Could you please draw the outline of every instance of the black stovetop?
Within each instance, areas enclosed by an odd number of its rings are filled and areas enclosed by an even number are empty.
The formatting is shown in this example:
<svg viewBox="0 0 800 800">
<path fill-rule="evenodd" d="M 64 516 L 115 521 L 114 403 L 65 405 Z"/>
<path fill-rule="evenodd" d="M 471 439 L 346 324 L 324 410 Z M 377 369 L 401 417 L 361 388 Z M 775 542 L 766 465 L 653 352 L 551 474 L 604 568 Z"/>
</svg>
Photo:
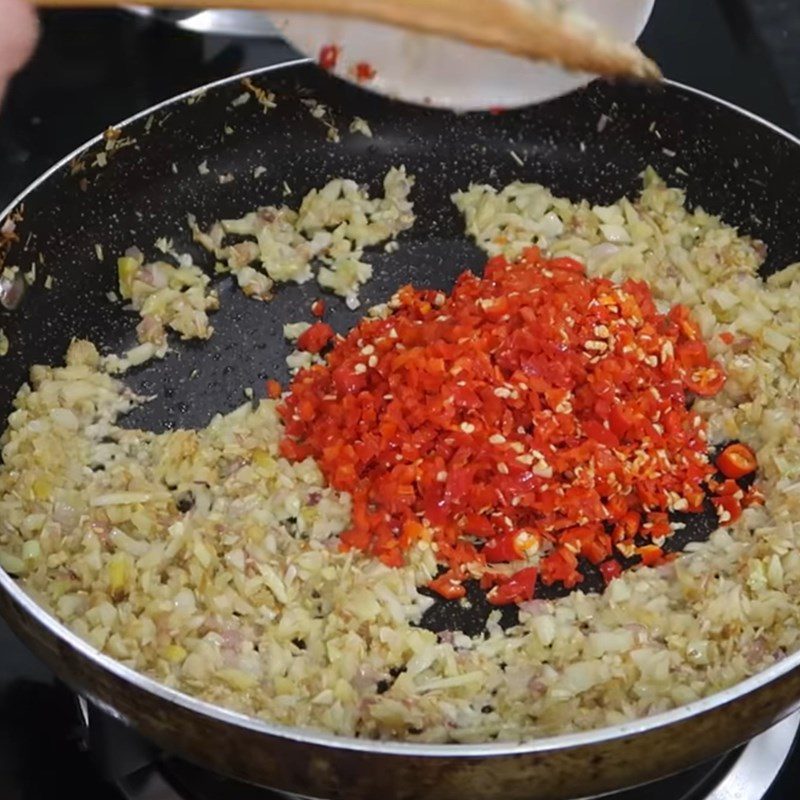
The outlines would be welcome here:
<svg viewBox="0 0 800 800">
<path fill-rule="evenodd" d="M 296 55 L 278 39 L 247 39 L 194 35 L 120 11 L 88 12 L 49 12 L 43 18 L 43 36 L 35 59 L 14 84 L 0 118 L 0 208 L 55 161 L 109 125 L 183 90 L 241 71 L 286 60 Z M 800 96 L 800 74 L 785 62 L 776 28 L 760 29 L 754 23 L 782 7 L 780 26 L 800 27 L 800 11 L 779 0 L 660 0 L 642 41 L 647 51 L 656 58 L 670 78 L 699 87 L 744 107 L 793 132 L 800 133 L 800 109 L 789 101 Z M 122 796 L 107 778 L 107 764 L 89 749 L 75 699 L 14 637 L 0 621 L 0 800 L 51 800 L 73 796 L 85 799 L 120 800 Z M 795 800 L 800 782 L 800 756 L 797 752 L 767 796 L 768 800 Z M 683 796 L 678 783 L 634 794 L 650 800 Z M 795 74 L 796 85 L 786 83 Z"/>
</svg>

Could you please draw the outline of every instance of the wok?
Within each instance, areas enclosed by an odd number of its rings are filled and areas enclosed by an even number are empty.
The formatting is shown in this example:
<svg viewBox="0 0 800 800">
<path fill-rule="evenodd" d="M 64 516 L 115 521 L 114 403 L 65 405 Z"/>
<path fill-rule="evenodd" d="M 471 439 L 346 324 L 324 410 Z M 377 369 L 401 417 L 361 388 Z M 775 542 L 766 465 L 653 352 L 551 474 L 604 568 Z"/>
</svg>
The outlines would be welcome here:
<svg viewBox="0 0 800 800">
<path fill-rule="evenodd" d="M 94 161 L 106 142 L 99 136 L 32 185 L 0 219 L 17 209 L 21 218 L 5 262 L 27 268 L 36 259 L 40 277 L 16 311 L 0 311 L 0 323 L 11 340 L 11 353 L 0 362 L 0 413 L 5 419 L 14 394 L 34 363 L 59 363 L 72 336 L 87 337 L 116 353 L 133 344 L 135 320 L 105 298 L 117 281 L 112 259 L 134 244 L 151 253 L 156 236 L 173 236 L 178 250 L 192 249 L 185 222 L 190 211 L 203 223 L 282 200 L 286 181 L 292 203 L 330 178 L 347 175 L 376 189 L 388 166 L 404 163 L 416 177 L 416 223 L 395 253 L 371 253 L 376 275 L 364 292 L 365 306 L 382 300 L 404 281 L 447 288 L 459 272 L 481 266 L 485 258 L 463 235 L 463 224 L 447 196 L 475 179 L 500 185 L 516 179 L 542 182 L 562 194 L 607 203 L 638 188 L 640 171 L 650 163 L 671 182 L 688 188 L 689 199 L 764 240 L 770 248 L 766 271 L 792 262 L 800 252 L 800 142 L 760 119 L 680 85 L 651 87 L 598 84 L 544 105 L 498 116 L 458 115 L 395 104 L 341 84 L 308 64 L 294 63 L 252 74 L 255 83 L 276 93 L 277 107 L 266 112 L 255 102 L 232 106 L 243 90 L 237 77 L 212 85 L 200 95 L 185 95 L 137 115 L 120 126 L 129 146 L 112 151 L 104 167 Z M 516 743 L 444 745 L 367 741 L 278 726 L 219 708 L 170 690 L 98 653 L 52 618 L 7 574 L 0 572 L 0 611 L 20 637 L 67 682 L 136 727 L 162 747 L 219 772 L 262 785 L 317 798 L 450 800 L 461 797 L 548 800 L 592 796 L 666 776 L 735 747 L 800 707 L 800 653 L 733 688 L 669 713 L 596 731 Z M 245 386 L 261 389 L 264 377 L 286 378 L 281 325 L 301 317 L 318 290 L 313 285 L 285 287 L 269 305 L 252 302 L 223 280 L 215 335 L 208 343 L 183 345 L 167 360 L 147 365 L 126 378 L 137 390 L 160 398 L 133 413 L 124 424 L 156 428 L 206 425 L 213 413 L 238 407 Z M 343 136 L 340 144 L 326 140 L 326 129 L 301 101 L 312 97 L 328 106 Z M 341 331 L 358 316 L 336 301 L 329 319 Z M 370 119 L 375 138 L 348 134 L 347 126 L 355 115 Z M 51 290 L 42 287 L 42 272 L 54 276 Z M 214 175 L 232 173 L 234 181 L 221 184 Z M 197 170 L 206 161 L 210 175 Z"/>
</svg>

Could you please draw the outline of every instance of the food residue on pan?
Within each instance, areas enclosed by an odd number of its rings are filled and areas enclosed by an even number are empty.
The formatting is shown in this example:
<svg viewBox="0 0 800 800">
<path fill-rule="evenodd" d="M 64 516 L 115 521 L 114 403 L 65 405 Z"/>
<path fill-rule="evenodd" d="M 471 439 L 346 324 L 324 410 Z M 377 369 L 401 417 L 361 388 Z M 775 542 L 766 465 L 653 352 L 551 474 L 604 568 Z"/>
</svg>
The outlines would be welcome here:
<svg viewBox="0 0 800 800">
<path fill-rule="evenodd" d="M 34 367 L 8 421 L 0 470 L 0 561 L 45 606 L 95 647 L 166 684 L 218 704 L 281 723 L 367 737 L 447 742 L 515 740 L 618 723 L 694 701 L 755 674 L 800 646 L 800 506 L 796 399 L 800 377 L 800 263 L 761 281 L 764 246 L 698 209 L 688 211 L 683 194 L 648 172 L 641 197 L 602 207 L 556 197 L 543 186 L 516 183 L 499 190 L 477 184 L 454 196 L 470 234 L 492 259 L 486 278 L 463 277 L 453 296 L 407 287 L 341 341 L 322 319 L 285 330 L 315 363 L 300 369 L 287 395 L 270 379 L 265 398 L 213 419 L 207 428 L 157 434 L 118 426 L 118 417 L 144 401 L 107 373 L 109 365 L 89 342 L 73 342 L 64 367 Z M 537 597 L 533 571 L 543 584 L 547 557 L 561 547 L 589 563 L 615 545 L 664 548 L 671 538 L 659 513 L 699 502 L 675 468 L 679 456 L 694 459 L 718 510 L 720 528 L 670 561 L 659 557 L 631 569 L 610 569 L 603 593 L 571 592 L 554 600 Z M 494 598 L 519 602 L 519 622 L 504 631 L 494 609 L 482 635 L 425 629 L 429 584 L 463 552 L 465 541 L 476 551 L 495 543 L 497 562 L 484 558 Z M 567 534 L 596 522 L 598 507 L 561 503 L 544 512 L 553 530 L 526 519 L 528 537 L 499 535 L 507 521 L 519 522 L 529 502 L 592 484 L 603 502 L 617 493 L 643 508 L 607 508 L 623 525 L 620 539 Z M 627 400 L 607 409 L 600 373 L 616 359 L 631 379 L 612 386 L 645 401 L 651 387 L 676 404 L 609 419 L 613 410 L 630 411 Z M 456 352 L 448 341 L 457 298 L 473 290 L 478 294 L 462 324 L 481 332 L 483 346 Z M 568 294 L 555 304 L 545 300 L 560 287 L 607 294 L 609 319 L 596 320 Z M 635 484 L 622 491 L 638 460 L 681 487 Z M 449 502 L 480 518 L 448 530 L 449 511 L 435 536 L 426 531 Z M 593 441 L 584 464 L 561 465 L 562 445 L 581 425 L 575 446 Z M 463 474 L 480 456 L 496 466 L 490 481 L 478 482 Z M 129 294 L 137 281 L 154 288 L 139 259 L 131 256 Z M 638 427 L 648 437 L 633 454 L 624 452 L 629 429 Z M 369 555 L 374 534 L 401 557 Z M 655 446 L 677 419 L 683 438 Z M 393 478 L 359 484 L 377 465 Z M 457 593 L 460 576 L 448 575 L 437 588 Z M 484 410 L 497 413 L 496 430 L 482 430 Z M 547 335 L 532 340 L 524 323 L 547 327 Z M 333 397 L 306 391 L 324 378 Z M 586 382 L 561 386 L 578 366 Z M 747 485 L 756 465 L 760 492 Z M 640 541 L 627 511 L 638 512 Z M 677 403 L 691 389 L 691 409 Z M 543 358 L 546 346 L 564 356 Z M 418 482 L 415 469 L 435 474 Z"/>
<path fill-rule="evenodd" d="M 6 356 L 10 349 L 10 345 L 9 340 L 7 336 L 2 328 L 0 328 L 0 357 Z"/>
<path fill-rule="evenodd" d="M 192 91 L 185 101 L 187 105 L 193 105 L 198 103 L 205 98 L 207 93 L 207 89 L 203 88 L 198 90 Z"/>
<path fill-rule="evenodd" d="M 315 277 L 321 287 L 345 298 L 350 308 L 358 307 L 358 288 L 372 276 L 372 266 L 363 260 L 365 248 L 391 241 L 414 224 L 413 204 L 409 196 L 415 180 L 402 167 L 390 169 L 383 180 L 384 197 L 372 198 L 352 180 L 337 179 L 305 195 L 297 212 L 285 206 L 262 208 L 240 219 L 215 222 L 205 233 L 192 216 L 188 220 L 194 239 L 217 258 L 216 273 L 231 272 L 245 295 L 260 300 L 270 300 L 276 283 L 303 283 Z M 210 288 L 210 278 L 185 254 L 177 253 L 171 240 L 160 236 L 154 247 L 175 260 L 177 267 L 163 260 L 147 263 L 136 247 L 117 260 L 119 293 L 142 318 L 136 329 L 141 347 L 135 348 L 122 360 L 111 359 L 116 373 L 142 363 L 142 358 L 163 357 L 167 351 L 167 329 L 180 333 L 181 339 L 208 339 L 214 333 L 207 314 L 219 308 L 218 292 Z M 294 368 L 310 363 L 306 354 L 294 354 L 291 362 Z M 96 244 L 97 259 L 102 259 L 102 248 Z M 227 237 L 236 236 L 237 243 L 226 244 Z M 315 273 L 312 265 L 320 264 Z"/>
<path fill-rule="evenodd" d="M 314 189 L 304 197 L 298 210 L 283 206 L 267 206 L 236 220 L 221 220 L 203 232 L 194 219 L 190 220 L 195 240 L 216 256 L 219 271 L 230 271 L 246 295 L 262 300 L 271 298 L 274 283 L 290 282 L 303 283 L 314 278 L 313 263 L 321 264 L 315 278 L 322 287 L 347 299 L 357 306 L 358 289 L 372 276 L 372 268 L 364 259 L 364 249 L 394 239 L 414 223 L 413 204 L 409 196 L 415 180 L 401 167 L 388 170 L 383 182 L 384 197 L 372 198 L 352 180 L 334 179 L 318 190 Z M 235 244 L 227 244 L 226 239 L 232 236 L 239 238 Z"/>
<path fill-rule="evenodd" d="M 103 147 L 93 154 L 90 149 L 72 159 L 70 163 L 70 174 L 75 175 L 80 175 L 84 173 L 90 168 L 104 169 L 116 152 L 136 145 L 137 141 L 134 137 L 123 136 L 121 128 L 109 127 L 103 134 Z M 81 177 L 81 188 L 85 191 L 88 185 L 88 178 Z"/>
<path fill-rule="evenodd" d="M 249 91 L 245 91 L 239 95 L 230 103 L 231 107 L 238 107 L 243 105 L 249 102 L 251 98 L 251 95 Z"/>
<path fill-rule="evenodd" d="M 12 244 L 20 240 L 16 231 L 18 224 L 24 219 L 24 204 L 21 204 L 18 208 L 14 209 L 3 222 L 0 226 L 0 269 L 4 269 L 6 256 Z"/>
<path fill-rule="evenodd" d="M 141 253 L 133 248 L 124 256 L 118 259 L 118 283 L 121 297 L 130 302 L 130 308 L 140 314 L 141 320 L 137 327 L 137 337 L 141 343 L 151 343 L 157 348 L 166 348 L 166 330 L 170 329 L 180 334 L 182 339 L 207 339 L 213 334 L 213 328 L 209 323 L 208 312 L 216 310 L 220 306 L 217 292 L 209 288 L 210 279 L 199 267 L 193 264 L 190 256 L 180 256 L 178 267 L 161 260 L 145 264 Z"/>
<path fill-rule="evenodd" d="M 354 134 L 359 133 L 368 138 L 372 138 L 373 134 L 372 130 L 368 122 L 361 117 L 357 116 L 354 117 L 349 126 L 349 132 Z"/>
<path fill-rule="evenodd" d="M 246 91 L 235 97 L 230 104 L 233 109 L 247 104 L 253 96 L 261 106 L 264 112 L 276 107 L 276 99 L 273 93 L 257 85 L 249 77 L 241 81 Z M 325 128 L 327 140 L 336 143 L 341 142 L 341 135 L 330 108 L 313 98 L 302 98 L 301 102 L 308 108 L 311 116 L 320 121 Z M 375 78 L 376 72 L 367 62 L 360 62 L 352 66 L 351 71 L 354 78 L 360 82 L 366 82 Z M 360 133 L 370 138 L 372 134 L 369 123 L 359 116 L 353 118 L 349 128 L 349 133 Z M 334 68 L 340 50 L 334 46 L 326 46 L 321 51 L 321 65 L 329 64 L 328 68 Z"/>
<path fill-rule="evenodd" d="M 271 109 L 276 107 L 275 96 L 273 93 L 258 86 L 249 77 L 242 80 L 242 84 L 250 94 L 251 93 L 261 107 L 263 112 L 266 113 Z"/>
<path fill-rule="evenodd" d="M 310 115 L 315 119 L 319 120 L 326 129 L 326 136 L 327 140 L 338 144 L 341 140 L 340 132 L 331 111 L 327 106 L 312 98 L 306 98 L 299 101 L 308 108 Z"/>
</svg>

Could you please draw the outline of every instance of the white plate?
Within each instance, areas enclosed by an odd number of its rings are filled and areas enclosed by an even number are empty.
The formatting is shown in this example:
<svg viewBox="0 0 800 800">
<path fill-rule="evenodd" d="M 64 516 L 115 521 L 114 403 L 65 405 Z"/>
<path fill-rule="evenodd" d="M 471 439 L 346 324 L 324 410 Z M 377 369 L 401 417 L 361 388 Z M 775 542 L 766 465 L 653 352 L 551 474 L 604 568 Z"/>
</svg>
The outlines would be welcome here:
<svg viewBox="0 0 800 800">
<path fill-rule="evenodd" d="M 593 76 L 568 72 L 556 66 L 531 61 L 435 36 L 415 33 L 381 24 L 314 14 L 290 13 L 274 13 L 270 16 L 276 26 L 297 49 L 317 60 L 323 46 L 334 45 L 341 49 L 334 72 L 345 79 L 354 80 L 354 66 L 360 62 L 373 66 L 376 74 L 373 79 L 359 82 L 365 87 L 412 103 L 467 110 L 516 107 L 540 102 L 564 94 L 589 82 Z M 575 0 L 574 6 L 622 40 L 632 42 L 638 38 L 651 14 L 654 0 Z"/>
</svg>

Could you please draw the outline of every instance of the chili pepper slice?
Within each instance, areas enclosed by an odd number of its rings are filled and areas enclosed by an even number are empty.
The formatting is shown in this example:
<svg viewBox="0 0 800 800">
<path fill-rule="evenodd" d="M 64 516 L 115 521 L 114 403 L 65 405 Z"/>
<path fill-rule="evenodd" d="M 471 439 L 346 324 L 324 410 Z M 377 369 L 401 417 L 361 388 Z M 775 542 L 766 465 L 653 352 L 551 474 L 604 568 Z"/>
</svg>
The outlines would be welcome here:
<svg viewBox="0 0 800 800">
<path fill-rule="evenodd" d="M 336 335 L 333 329 L 328 323 L 317 322 L 312 325 L 299 336 L 297 342 L 298 349 L 313 353 L 319 353 L 330 341 Z"/>
<path fill-rule="evenodd" d="M 765 497 L 759 488 L 755 486 L 750 486 L 746 492 L 742 502 L 743 508 L 748 508 L 752 506 L 762 506 L 765 502 Z"/>
<path fill-rule="evenodd" d="M 325 300 L 321 299 L 317 299 L 312 302 L 310 310 L 312 315 L 318 318 L 323 318 L 326 308 Z"/>
<path fill-rule="evenodd" d="M 671 321 L 677 324 L 683 336 L 690 341 L 698 340 L 701 336 L 701 332 L 697 323 L 691 318 L 691 314 L 686 306 L 679 304 L 670 309 L 668 316 Z"/>
<path fill-rule="evenodd" d="M 280 397 L 282 392 L 281 386 L 279 382 L 273 379 L 268 379 L 266 382 L 266 388 L 267 396 L 272 399 L 276 399 Z"/>
<path fill-rule="evenodd" d="M 716 496 L 734 495 L 742 492 L 742 489 L 734 479 L 728 478 L 721 482 L 714 480 L 709 480 L 708 485 L 709 490 Z"/>
<path fill-rule="evenodd" d="M 620 563 L 614 559 L 610 559 L 599 565 L 599 569 L 606 585 L 613 580 L 621 576 L 622 572 L 622 567 Z"/>
<path fill-rule="evenodd" d="M 742 443 L 735 443 L 725 447 L 716 460 L 716 466 L 725 477 L 736 480 L 752 473 L 757 469 L 757 459 L 753 449 Z"/>
<path fill-rule="evenodd" d="M 717 510 L 719 520 L 722 525 L 732 525 L 742 516 L 742 506 L 739 500 L 730 494 L 724 496 L 712 498 L 712 502 Z"/>
<path fill-rule="evenodd" d="M 533 567 L 528 567 L 514 574 L 502 582 L 495 585 L 487 594 L 487 599 L 490 604 L 498 606 L 523 602 L 533 598 L 537 577 L 537 569 Z"/>
<path fill-rule="evenodd" d="M 429 588 L 448 600 L 458 599 L 466 596 L 466 588 L 463 586 L 462 579 L 456 572 L 450 570 L 443 573 L 428 584 Z"/>
<path fill-rule="evenodd" d="M 330 70 L 334 69 L 336 67 L 341 49 L 337 45 L 331 44 L 321 46 L 318 57 L 318 63 L 323 69 Z"/>
<path fill-rule="evenodd" d="M 695 394 L 701 397 L 711 397 L 716 395 L 723 387 L 726 380 L 726 376 L 721 366 L 714 361 L 708 365 L 695 368 L 689 373 L 685 375 L 684 380 L 686 387 Z"/>
<path fill-rule="evenodd" d="M 376 76 L 377 72 L 373 66 L 368 62 L 362 61 L 355 64 L 354 69 L 354 74 L 357 81 L 362 82 L 373 80 Z"/>
<path fill-rule="evenodd" d="M 481 552 L 487 563 L 497 563 L 514 561 L 524 557 L 527 548 L 536 542 L 536 538 L 527 532 L 509 531 L 488 540 Z"/>
<path fill-rule="evenodd" d="M 653 566 L 659 563 L 662 559 L 664 554 L 661 548 L 655 545 L 651 544 L 636 548 L 636 552 L 640 557 L 643 565 L 648 566 Z"/>
</svg>

